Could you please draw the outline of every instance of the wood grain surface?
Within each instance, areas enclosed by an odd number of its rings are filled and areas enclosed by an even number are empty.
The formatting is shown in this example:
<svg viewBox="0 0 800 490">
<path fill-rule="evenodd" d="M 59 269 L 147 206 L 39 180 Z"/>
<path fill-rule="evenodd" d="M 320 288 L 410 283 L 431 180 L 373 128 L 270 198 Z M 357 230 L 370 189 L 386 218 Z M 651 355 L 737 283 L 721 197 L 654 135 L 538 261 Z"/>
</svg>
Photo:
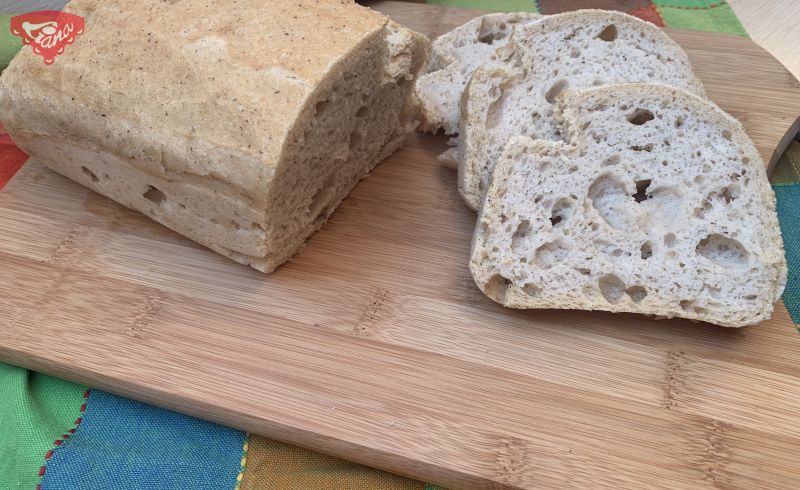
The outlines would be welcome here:
<svg viewBox="0 0 800 490">
<path fill-rule="evenodd" d="M 31 161 L 0 194 L 0 359 L 376 467 L 457 488 L 506 486 L 528 488 L 690 488 L 795 489 L 800 478 L 796 457 L 800 452 L 800 338 L 781 304 L 772 321 L 738 330 L 679 320 L 657 321 L 642 316 L 596 312 L 506 310 L 486 299 L 474 286 L 466 267 L 474 216 L 457 197 L 454 172 L 438 165 L 434 157 L 445 147 L 443 137 L 415 134 L 406 146 L 365 179 L 297 258 L 269 277 L 231 262 Z M 750 42 L 724 36 L 671 32 L 688 50 L 712 98 L 741 118 L 764 155 L 770 156 L 800 113 L 798 83 L 778 64 Z M 439 9 L 380 2 L 399 21 L 429 33 L 442 32 L 472 14 L 442 15 Z"/>
</svg>

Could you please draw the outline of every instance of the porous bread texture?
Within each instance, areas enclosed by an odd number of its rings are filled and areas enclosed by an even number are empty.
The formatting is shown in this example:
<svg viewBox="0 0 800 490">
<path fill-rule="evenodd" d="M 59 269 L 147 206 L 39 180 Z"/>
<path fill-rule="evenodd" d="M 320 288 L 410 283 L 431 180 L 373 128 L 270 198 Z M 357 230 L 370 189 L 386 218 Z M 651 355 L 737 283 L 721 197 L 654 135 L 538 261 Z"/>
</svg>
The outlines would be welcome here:
<svg viewBox="0 0 800 490">
<path fill-rule="evenodd" d="M 512 308 L 558 308 L 632 312 L 700 320 L 731 327 L 750 325 L 769 318 L 786 284 L 787 272 L 773 194 L 761 157 L 739 123 L 712 103 L 671 86 L 643 84 L 622 84 L 565 93 L 556 101 L 554 116 L 565 142 L 553 142 L 516 136 L 507 145 L 495 169 L 475 231 L 469 267 L 478 287 L 493 300 Z"/>
<path fill-rule="evenodd" d="M 506 45 L 512 30 L 517 25 L 532 22 L 541 17 L 537 14 L 524 12 L 492 13 L 475 18 L 464 24 L 435 39 L 432 44 L 431 55 L 426 66 L 416 81 L 416 92 L 420 103 L 421 131 L 435 132 L 442 128 L 446 134 L 458 134 L 460 114 L 459 104 L 464 87 L 475 69 L 481 66 L 495 66 L 502 62 L 498 50 Z"/>
<path fill-rule="evenodd" d="M 515 134 L 556 141 L 562 137 L 553 118 L 553 103 L 560 92 L 614 83 L 631 82 L 656 82 L 683 88 L 704 97 L 703 86 L 693 72 L 687 57 L 680 47 L 656 26 L 626 14 L 599 10 L 584 10 L 543 17 L 540 21 L 516 28 L 505 50 L 508 57 L 502 67 L 490 67 L 477 69 L 465 90 L 462 102 L 462 130 L 458 139 L 458 183 L 461 196 L 472 210 L 478 208 L 488 183 L 492 168 L 509 138 Z"/>
<path fill-rule="evenodd" d="M 429 43 L 426 38 L 394 23 L 377 13 L 348 1 L 326 0 L 300 6 L 288 0 L 242 0 L 139 2 L 74 0 L 66 9 L 84 16 L 91 27 L 49 67 L 28 50 L 22 50 L 0 78 L 0 118 L 19 146 L 50 168 L 165 225 L 219 253 L 268 273 L 296 253 L 309 235 L 322 226 L 344 197 L 376 164 L 397 149 L 416 124 L 411 98 L 414 79 L 426 59 Z M 121 42 L 125 49 L 110 49 Z"/>
</svg>

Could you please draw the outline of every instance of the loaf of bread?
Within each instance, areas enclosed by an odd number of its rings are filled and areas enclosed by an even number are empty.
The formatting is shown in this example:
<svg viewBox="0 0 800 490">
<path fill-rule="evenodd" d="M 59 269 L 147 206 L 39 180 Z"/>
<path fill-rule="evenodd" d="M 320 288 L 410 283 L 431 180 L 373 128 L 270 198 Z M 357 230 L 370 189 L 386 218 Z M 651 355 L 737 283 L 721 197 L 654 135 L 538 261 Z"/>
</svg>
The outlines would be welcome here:
<svg viewBox="0 0 800 490">
<path fill-rule="evenodd" d="M 523 12 L 493 13 L 475 18 L 439 37 L 433 41 L 429 60 L 416 82 L 416 92 L 420 103 L 421 117 L 420 130 L 434 132 L 442 128 L 446 134 L 458 134 L 460 114 L 459 104 L 463 90 L 474 70 L 481 66 L 501 66 L 502 60 L 501 48 L 506 45 L 514 27 L 520 24 L 530 23 L 542 17 L 538 14 Z"/>
<path fill-rule="evenodd" d="M 191 0 L 173 1 L 73 0 L 66 10 L 85 17 L 87 30 L 48 67 L 28 49 L 23 49 L 0 78 L 0 119 L 22 149 L 54 170 L 117 201 L 238 262 L 268 273 L 292 256 L 322 224 L 361 178 L 365 177 L 375 165 L 398 148 L 416 124 L 411 95 L 417 73 L 426 62 L 429 40 L 350 0 L 319 0 L 312 2 L 281 0 Z"/>
<path fill-rule="evenodd" d="M 470 270 L 479 288 L 494 301 L 515 308 L 562 308 L 644 313 L 668 317 L 682 317 L 736 327 L 768 319 L 787 282 L 787 271 L 772 189 L 768 182 L 762 159 L 740 124 L 708 100 L 666 85 L 623 84 L 566 92 L 554 102 L 554 119 L 563 143 L 518 136 L 510 141 L 499 159 L 480 213 L 471 251 Z"/>
<path fill-rule="evenodd" d="M 458 143 L 458 174 L 460 195 L 472 209 L 478 209 L 494 165 L 510 135 L 526 135 L 536 139 L 558 140 L 562 137 L 553 119 L 553 103 L 562 91 L 623 82 L 647 82 L 664 83 L 686 89 L 704 97 L 703 86 L 694 74 L 686 55 L 679 46 L 654 25 L 623 13 L 598 10 L 584 10 L 544 17 L 536 22 L 516 27 L 507 46 L 504 66 L 479 68 L 474 74 L 465 91 L 462 103 L 461 131 Z"/>
</svg>

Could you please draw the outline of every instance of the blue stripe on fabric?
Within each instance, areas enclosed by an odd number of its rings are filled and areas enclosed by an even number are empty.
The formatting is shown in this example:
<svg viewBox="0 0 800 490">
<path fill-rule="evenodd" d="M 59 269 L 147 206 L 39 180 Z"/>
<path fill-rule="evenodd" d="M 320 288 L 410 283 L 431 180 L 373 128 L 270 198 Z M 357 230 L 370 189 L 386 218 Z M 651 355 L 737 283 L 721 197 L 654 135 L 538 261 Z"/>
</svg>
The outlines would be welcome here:
<svg viewBox="0 0 800 490">
<path fill-rule="evenodd" d="M 773 186 L 777 200 L 777 210 L 784 242 L 785 252 L 788 265 L 788 282 L 783 297 L 783 301 L 795 324 L 800 324 L 800 183 L 794 184 L 782 184 Z"/>
<path fill-rule="evenodd" d="M 42 483 L 41 490 L 68 489 L 73 490 L 92 489 L 139 490 L 160 489 L 234 489 L 239 471 L 245 433 L 240 431 L 93 389 L 90 395 L 82 421 L 76 433 L 55 451 L 48 463 Z"/>
</svg>

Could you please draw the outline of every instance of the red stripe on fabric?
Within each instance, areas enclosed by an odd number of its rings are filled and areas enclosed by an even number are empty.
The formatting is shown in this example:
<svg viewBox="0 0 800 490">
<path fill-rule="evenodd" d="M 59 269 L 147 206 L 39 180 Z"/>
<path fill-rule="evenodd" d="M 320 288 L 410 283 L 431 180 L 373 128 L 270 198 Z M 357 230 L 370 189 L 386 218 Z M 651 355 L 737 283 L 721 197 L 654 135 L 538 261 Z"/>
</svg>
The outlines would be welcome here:
<svg viewBox="0 0 800 490">
<path fill-rule="evenodd" d="M 80 415 L 75 421 L 75 427 L 68 429 L 68 433 L 62 435 L 60 439 L 55 440 L 53 443 L 53 447 L 46 452 L 44 456 L 44 464 L 40 467 L 38 472 L 39 482 L 36 487 L 36 490 L 41 490 L 41 482 L 46 472 L 46 468 L 47 462 L 51 459 L 54 454 L 55 450 L 63 444 L 63 442 L 70 438 L 70 435 L 75 433 L 77 425 L 78 427 L 82 421 L 82 417 L 85 412 L 88 400 L 91 390 L 86 390 L 83 395 L 84 401 L 79 409 Z M 2 125 L 0 125 L 0 131 L 3 130 Z"/>
<path fill-rule="evenodd" d="M 0 123 L 0 188 L 1 190 L 23 165 L 29 157 L 15 145 Z"/>
<path fill-rule="evenodd" d="M 652 23 L 660 27 L 664 27 L 665 23 L 658 10 L 655 5 L 651 5 L 647 7 L 632 9 L 628 13 L 637 17 L 641 19 Z"/>
</svg>

